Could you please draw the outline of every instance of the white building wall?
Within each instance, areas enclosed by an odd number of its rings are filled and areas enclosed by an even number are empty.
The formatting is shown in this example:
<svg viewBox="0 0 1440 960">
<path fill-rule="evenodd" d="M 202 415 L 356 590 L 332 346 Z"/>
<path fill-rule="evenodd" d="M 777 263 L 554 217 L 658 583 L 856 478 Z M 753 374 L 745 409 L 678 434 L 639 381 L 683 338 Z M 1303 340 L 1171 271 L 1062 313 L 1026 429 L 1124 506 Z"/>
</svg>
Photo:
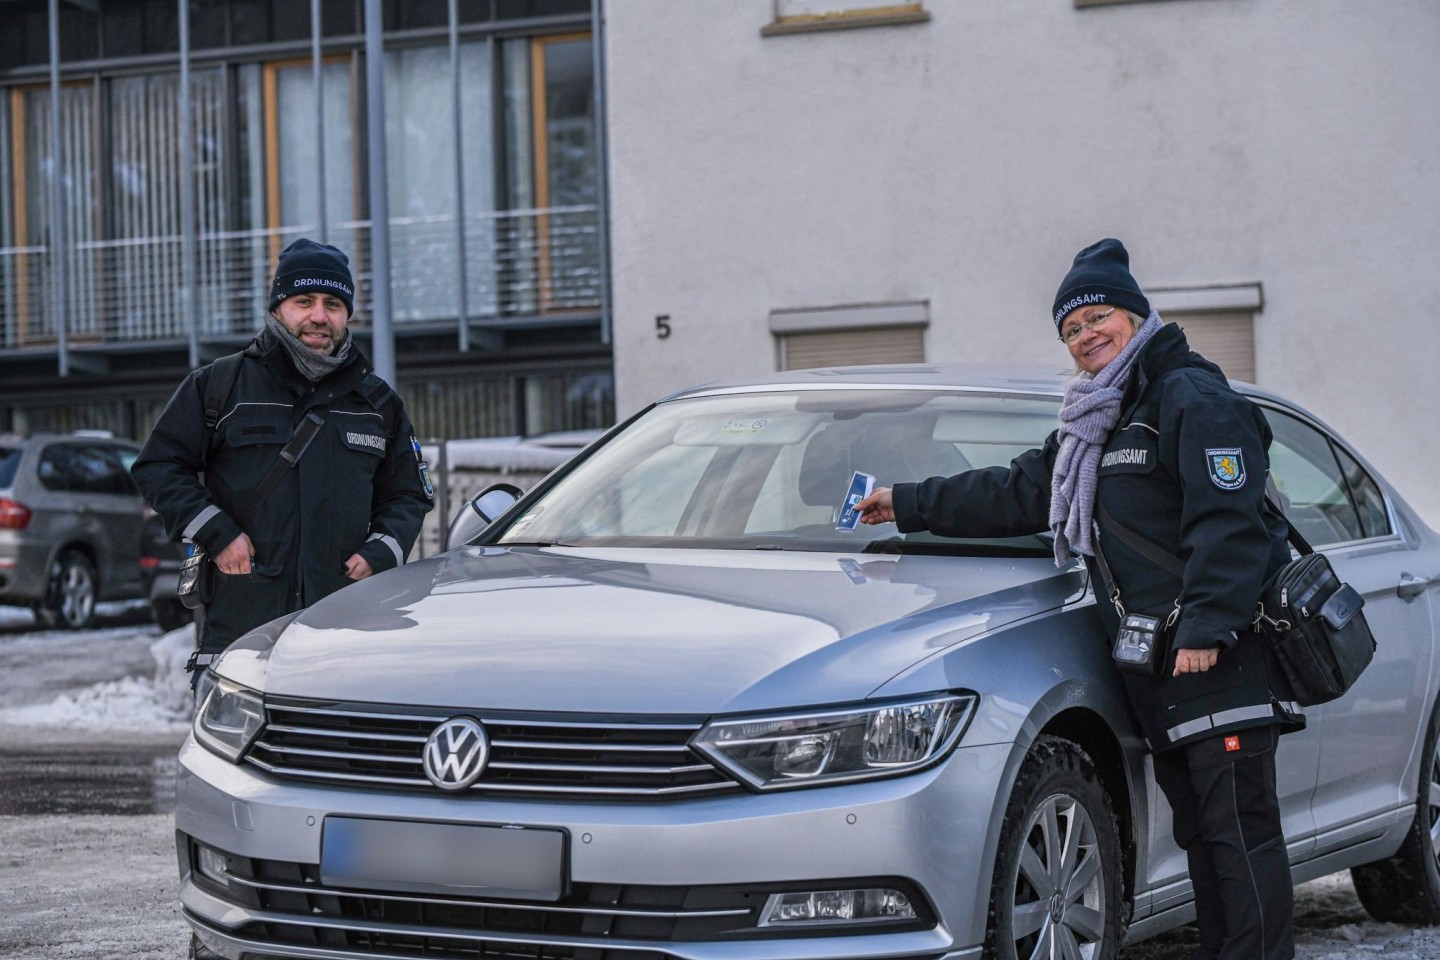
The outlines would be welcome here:
<svg viewBox="0 0 1440 960">
<path fill-rule="evenodd" d="M 766 323 L 771 310 L 894 301 L 928 300 L 927 360 L 1069 363 L 1048 316 L 1055 289 L 1076 250 L 1105 235 L 1124 239 L 1142 288 L 1260 283 L 1265 303 L 1255 322 L 1257 381 L 1296 400 L 1344 433 L 1439 527 L 1440 417 L 1440 138 L 1440 4 L 1427 0 L 1163 0 L 1076 9 L 1072 0 L 926 0 L 929 23 L 762 38 L 772 0 L 607 0 L 605 29 L 618 413 L 623 417 L 664 392 L 708 379 L 776 370 L 776 345 Z M 657 337 L 656 316 L 668 314 L 669 337 Z"/>
</svg>

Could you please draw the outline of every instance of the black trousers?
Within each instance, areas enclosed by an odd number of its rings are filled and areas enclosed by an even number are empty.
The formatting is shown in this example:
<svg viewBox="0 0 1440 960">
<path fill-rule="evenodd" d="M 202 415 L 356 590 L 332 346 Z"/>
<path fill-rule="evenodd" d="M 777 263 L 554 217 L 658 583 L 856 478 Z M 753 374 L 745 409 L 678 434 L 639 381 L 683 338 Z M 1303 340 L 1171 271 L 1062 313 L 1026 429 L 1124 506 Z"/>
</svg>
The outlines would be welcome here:
<svg viewBox="0 0 1440 960">
<path fill-rule="evenodd" d="M 1156 779 L 1174 811 L 1173 834 L 1178 845 L 1187 853 L 1201 939 L 1193 960 L 1293 960 L 1293 887 L 1281 824 L 1276 784 L 1275 751 L 1278 732 L 1273 724 L 1210 737 L 1153 756 Z"/>
</svg>

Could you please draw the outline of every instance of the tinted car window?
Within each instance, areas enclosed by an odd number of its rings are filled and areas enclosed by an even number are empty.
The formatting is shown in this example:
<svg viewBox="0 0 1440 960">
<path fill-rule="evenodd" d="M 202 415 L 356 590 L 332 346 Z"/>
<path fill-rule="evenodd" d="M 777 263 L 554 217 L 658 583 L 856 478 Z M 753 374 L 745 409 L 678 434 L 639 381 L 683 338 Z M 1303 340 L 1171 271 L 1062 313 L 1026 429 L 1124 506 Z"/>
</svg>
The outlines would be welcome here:
<svg viewBox="0 0 1440 960">
<path fill-rule="evenodd" d="M 120 458 L 116 447 L 108 444 L 85 444 L 63 443 L 46 446 L 39 465 L 39 474 L 42 484 L 49 490 L 70 492 L 135 495 L 136 488 Z"/>
<path fill-rule="evenodd" d="M 122 461 L 120 448 L 111 444 L 96 444 L 86 447 L 82 456 L 86 465 L 87 475 L 86 481 L 91 492 L 136 496 L 138 492 L 126 466 Z"/>
<path fill-rule="evenodd" d="M 1040 445 L 1057 423 L 1057 401 L 1043 398 L 894 390 L 773 393 L 685 399 L 659 405 L 572 470 L 514 521 L 498 538 L 501 543 L 632 544 L 855 551 L 1047 554 L 1051 546 L 1040 536 L 991 540 L 944 538 L 927 533 L 896 534 L 893 527 L 865 527 L 849 532 L 835 530 L 838 514 L 854 471 L 872 474 L 880 487 L 974 468 L 1008 464 L 1015 454 Z"/>
<path fill-rule="evenodd" d="M 1391 530 L 1383 495 L 1377 482 L 1348 453 L 1336 446 L 1335 451 L 1352 499 L 1356 507 L 1363 537 L 1387 536 Z"/>
<path fill-rule="evenodd" d="M 0 448 L 0 487 L 8 487 L 13 484 L 21 457 L 21 449 L 8 448 Z"/>
<path fill-rule="evenodd" d="M 130 474 L 129 468 L 139 454 L 124 448 L 108 444 L 98 446 L 96 453 L 103 455 L 104 472 L 96 477 L 97 492 L 134 496 L 138 495 L 138 489 Z"/>
<path fill-rule="evenodd" d="M 53 444 L 47 446 L 42 450 L 37 468 L 37 473 L 42 486 L 48 490 L 58 492 L 69 492 L 77 490 L 79 481 L 75 473 L 73 449 L 69 444 Z"/>
<path fill-rule="evenodd" d="M 1376 518 L 1373 503 L 1367 510 L 1368 525 L 1362 522 L 1361 511 L 1351 497 L 1352 483 L 1348 481 L 1334 446 L 1321 432 L 1293 417 L 1268 409 L 1266 415 L 1275 436 L 1271 449 L 1271 477 L 1281 497 L 1281 504 L 1290 520 L 1310 544 L 1315 547 L 1388 533 L 1388 525 Z M 1351 460 L 1350 467 L 1358 473 L 1354 483 L 1363 489 L 1368 485 L 1374 497 L 1380 497 L 1373 481 Z"/>
</svg>

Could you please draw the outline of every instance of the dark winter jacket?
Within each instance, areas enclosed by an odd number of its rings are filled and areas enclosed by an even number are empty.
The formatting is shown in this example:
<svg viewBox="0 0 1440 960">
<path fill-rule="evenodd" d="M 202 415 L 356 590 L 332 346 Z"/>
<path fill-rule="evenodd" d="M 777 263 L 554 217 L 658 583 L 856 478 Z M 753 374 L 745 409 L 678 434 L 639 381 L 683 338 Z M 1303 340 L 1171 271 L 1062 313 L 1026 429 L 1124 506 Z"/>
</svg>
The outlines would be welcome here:
<svg viewBox="0 0 1440 960">
<path fill-rule="evenodd" d="M 372 372 L 368 360 L 354 347 L 346 364 L 313 385 L 298 373 L 274 335 L 262 331 L 241 363 L 233 388 L 204 451 L 204 394 L 214 366 L 194 370 L 181 384 L 161 414 L 131 471 L 146 499 L 160 515 L 171 538 L 191 540 L 213 558 L 244 531 L 256 549 L 251 574 L 230 576 L 216 571 L 214 593 L 207 603 L 201 653 L 216 652 L 247 630 L 312 603 L 350 583 L 344 564 L 357 551 L 377 574 L 404 562 L 434 495 L 421 464 L 410 421 L 398 396 Z M 306 412 L 329 406 L 324 423 L 300 459 L 260 505 L 255 493 Z"/>
<path fill-rule="evenodd" d="M 1102 520 L 1100 541 L 1126 610 L 1166 618 L 1178 600 L 1181 610 L 1162 675 L 1155 679 L 1125 675 L 1127 690 L 1145 734 L 1157 751 L 1212 733 L 1279 721 L 1291 728 L 1303 722 L 1292 704 L 1262 638 L 1250 628 L 1264 581 L 1289 560 L 1285 521 L 1264 500 L 1271 432 L 1259 407 L 1230 388 L 1218 367 L 1191 351 L 1180 328 L 1167 324 L 1141 349 L 1123 400 L 1119 420 L 1103 449 L 1095 509 L 1183 563 L 1182 579 L 1124 544 Z M 893 502 L 899 529 L 962 536 L 1012 536 L 1047 530 L 1052 473 L 1059 445 L 1057 432 L 1040 448 L 1018 456 L 1008 468 L 995 467 L 893 487 Z M 1176 649 L 1222 648 L 1218 663 L 1208 671 L 1172 677 Z M 1087 558 L 1102 620 L 1113 637 L 1119 616 L 1106 597 L 1094 558 Z"/>
</svg>

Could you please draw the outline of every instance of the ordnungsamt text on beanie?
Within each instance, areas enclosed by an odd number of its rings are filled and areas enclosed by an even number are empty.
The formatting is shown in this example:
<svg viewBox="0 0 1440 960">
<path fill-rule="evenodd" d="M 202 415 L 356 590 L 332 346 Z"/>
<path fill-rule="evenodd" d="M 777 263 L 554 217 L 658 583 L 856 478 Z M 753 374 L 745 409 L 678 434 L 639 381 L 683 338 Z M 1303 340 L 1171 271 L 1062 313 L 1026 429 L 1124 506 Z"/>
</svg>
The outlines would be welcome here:
<svg viewBox="0 0 1440 960">
<path fill-rule="evenodd" d="M 322 292 L 334 295 L 346 303 L 347 317 L 354 314 L 354 286 L 346 255 L 336 247 L 301 238 L 291 243 L 280 253 L 269 299 L 269 309 L 273 311 L 286 298 L 304 292 Z"/>
<path fill-rule="evenodd" d="M 1106 238 L 1081 250 L 1075 257 L 1071 268 L 1059 286 L 1053 305 L 1053 320 L 1058 329 L 1064 317 L 1076 308 L 1092 304 L 1115 306 L 1128 310 L 1142 318 L 1147 318 L 1151 309 L 1147 299 L 1129 271 L 1128 253 L 1119 239 Z"/>
</svg>

